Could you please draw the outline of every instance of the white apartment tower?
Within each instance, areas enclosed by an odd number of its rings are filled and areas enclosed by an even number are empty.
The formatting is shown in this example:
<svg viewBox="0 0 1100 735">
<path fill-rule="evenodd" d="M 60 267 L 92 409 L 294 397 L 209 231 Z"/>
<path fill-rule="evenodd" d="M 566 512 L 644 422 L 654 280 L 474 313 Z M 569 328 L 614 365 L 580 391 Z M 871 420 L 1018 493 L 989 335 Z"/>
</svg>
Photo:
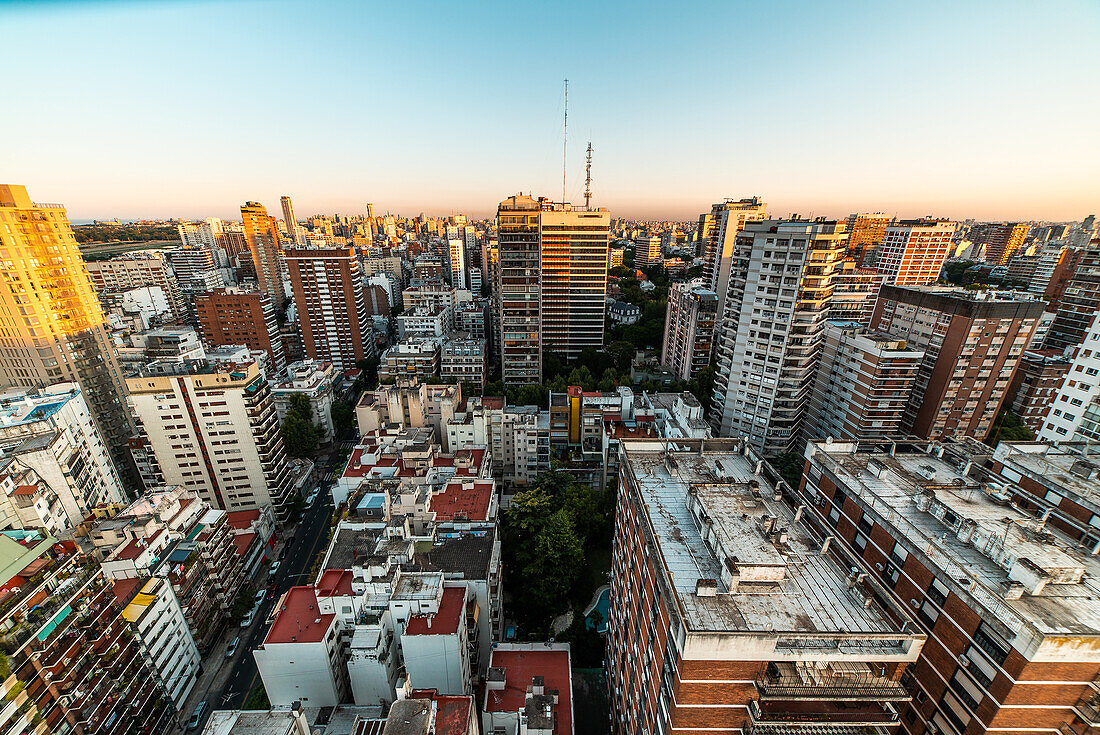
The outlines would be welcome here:
<svg viewBox="0 0 1100 735">
<path fill-rule="evenodd" d="M 757 197 L 738 200 L 727 199 L 723 202 L 712 205 L 712 209 L 707 230 L 707 238 L 702 245 L 705 271 L 709 277 L 709 288 L 718 295 L 718 314 L 723 314 L 736 238 L 747 222 L 764 220 L 766 216 L 766 204 Z"/>
<path fill-rule="evenodd" d="M 751 445 L 769 456 L 794 450 L 810 398 L 833 286 L 832 277 L 845 248 L 844 222 L 769 220 L 747 222 L 731 250 L 728 290 L 716 350 L 717 375 L 715 382 L 713 423 L 718 436 L 743 436 Z"/>
<path fill-rule="evenodd" d="M 953 236 L 956 230 L 955 223 L 943 220 L 904 220 L 898 223 L 887 226 L 882 245 L 879 250 L 876 269 L 884 278 L 884 284 L 902 286 L 920 286 L 937 282 L 943 264 L 951 250 Z"/>
<path fill-rule="evenodd" d="M 448 239 L 448 262 L 450 282 L 453 287 L 463 289 L 467 288 L 465 246 L 464 239 Z"/>
<path fill-rule="evenodd" d="M 1038 439 L 1049 442 L 1080 441 L 1100 441 L 1100 312 L 1094 317 L 1081 345 L 1076 347 L 1072 364 L 1047 414 L 1043 427 L 1039 432 Z"/>
</svg>

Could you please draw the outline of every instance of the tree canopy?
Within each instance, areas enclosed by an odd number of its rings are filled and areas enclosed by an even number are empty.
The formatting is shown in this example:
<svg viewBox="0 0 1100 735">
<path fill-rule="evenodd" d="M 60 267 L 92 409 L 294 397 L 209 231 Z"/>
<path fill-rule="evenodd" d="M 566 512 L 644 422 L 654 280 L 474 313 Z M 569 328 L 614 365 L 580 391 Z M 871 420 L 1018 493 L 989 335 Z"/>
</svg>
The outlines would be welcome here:
<svg viewBox="0 0 1100 735">
<path fill-rule="evenodd" d="M 303 394 L 293 394 L 290 399 L 288 411 L 280 427 L 280 432 L 287 454 L 293 457 L 302 458 L 311 456 L 316 450 L 322 433 L 319 427 L 313 423 L 313 412 L 308 397 Z"/>
</svg>

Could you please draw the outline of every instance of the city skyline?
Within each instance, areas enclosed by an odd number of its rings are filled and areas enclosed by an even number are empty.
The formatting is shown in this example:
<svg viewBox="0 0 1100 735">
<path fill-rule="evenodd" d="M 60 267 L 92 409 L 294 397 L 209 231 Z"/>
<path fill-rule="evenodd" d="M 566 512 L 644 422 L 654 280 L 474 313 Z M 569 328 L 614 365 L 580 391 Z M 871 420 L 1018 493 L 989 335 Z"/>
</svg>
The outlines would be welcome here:
<svg viewBox="0 0 1100 735">
<path fill-rule="evenodd" d="M 593 140 L 593 202 L 622 218 L 690 220 L 724 197 L 765 196 L 772 212 L 839 217 L 862 211 L 997 220 L 1079 220 L 1096 209 L 1100 138 L 1094 126 L 1100 101 L 1086 93 L 1100 53 L 1090 40 L 1100 26 L 1100 9 L 1085 3 L 897 7 L 792 5 L 781 8 L 718 4 L 676 14 L 621 4 L 560 10 L 494 5 L 454 8 L 441 4 L 375 8 L 335 2 L 305 11 L 283 3 L 128 2 L 7 3 L 4 14 L 7 66 L 34 71 L 9 80 L 10 94 L 21 101 L 0 126 L 19 145 L 7 151 L 6 176 L 67 205 L 73 220 L 221 216 L 229 219 L 242 202 L 256 199 L 275 212 L 279 196 L 290 193 L 301 216 L 316 212 L 362 213 L 368 200 L 381 212 L 458 212 L 489 219 L 501 198 L 523 191 L 558 199 L 561 188 L 562 78 L 570 77 L 568 200 L 582 202 L 585 143 Z M 498 86 L 512 73 L 523 74 L 524 84 Z"/>
</svg>

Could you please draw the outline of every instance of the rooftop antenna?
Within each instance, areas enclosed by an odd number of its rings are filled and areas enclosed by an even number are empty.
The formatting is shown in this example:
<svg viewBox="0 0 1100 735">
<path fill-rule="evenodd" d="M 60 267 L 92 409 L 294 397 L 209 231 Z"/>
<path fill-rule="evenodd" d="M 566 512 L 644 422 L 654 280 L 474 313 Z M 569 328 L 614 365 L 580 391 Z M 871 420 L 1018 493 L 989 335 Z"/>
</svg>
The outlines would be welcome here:
<svg viewBox="0 0 1100 735">
<path fill-rule="evenodd" d="M 568 105 L 568 79 L 564 79 L 564 101 L 565 99 L 564 112 L 563 143 L 563 166 L 562 189 L 562 203 L 565 204 L 566 200 L 566 174 L 567 152 Z"/>
<path fill-rule="evenodd" d="M 588 142 L 586 157 L 586 168 L 585 191 L 584 195 L 585 201 L 585 209 L 590 210 L 590 203 L 591 193 L 590 189 L 591 177 L 591 169 L 592 147 L 591 141 Z"/>
</svg>

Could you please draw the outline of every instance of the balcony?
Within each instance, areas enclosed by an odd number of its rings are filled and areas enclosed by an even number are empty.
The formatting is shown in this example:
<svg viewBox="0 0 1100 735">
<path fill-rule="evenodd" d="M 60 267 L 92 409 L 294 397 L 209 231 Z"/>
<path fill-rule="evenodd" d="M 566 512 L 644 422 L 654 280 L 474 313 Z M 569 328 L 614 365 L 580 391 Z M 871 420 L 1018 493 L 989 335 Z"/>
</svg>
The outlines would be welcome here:
<svg viewBox="0 0 1100 735">
<path fill-rule="evenodd" d="M 864 733 L 870 730 L 883 730 L 900 724 L 900 718 L 896 710 L 887 702 L 869 702 L 850 703 L 843 701 L 750 701 L 749 708 L 752 730 L 760 734 L 771 733 L 778 735 L 785 732 L 800 731 L 804 733 L 816 732 L 831 735 L 839 735 L 843 733 Z"/>
<path fill-rule="evenodd" d="M 878 674 L 868 664 L 830 664 L 827 669 L 816 669 L 785 662 L 769 663 L 765 676 L 755 681 L 762 700 L 869 701 L 908 701 L 912 698 L 901 684 Z"/>
</svg>

